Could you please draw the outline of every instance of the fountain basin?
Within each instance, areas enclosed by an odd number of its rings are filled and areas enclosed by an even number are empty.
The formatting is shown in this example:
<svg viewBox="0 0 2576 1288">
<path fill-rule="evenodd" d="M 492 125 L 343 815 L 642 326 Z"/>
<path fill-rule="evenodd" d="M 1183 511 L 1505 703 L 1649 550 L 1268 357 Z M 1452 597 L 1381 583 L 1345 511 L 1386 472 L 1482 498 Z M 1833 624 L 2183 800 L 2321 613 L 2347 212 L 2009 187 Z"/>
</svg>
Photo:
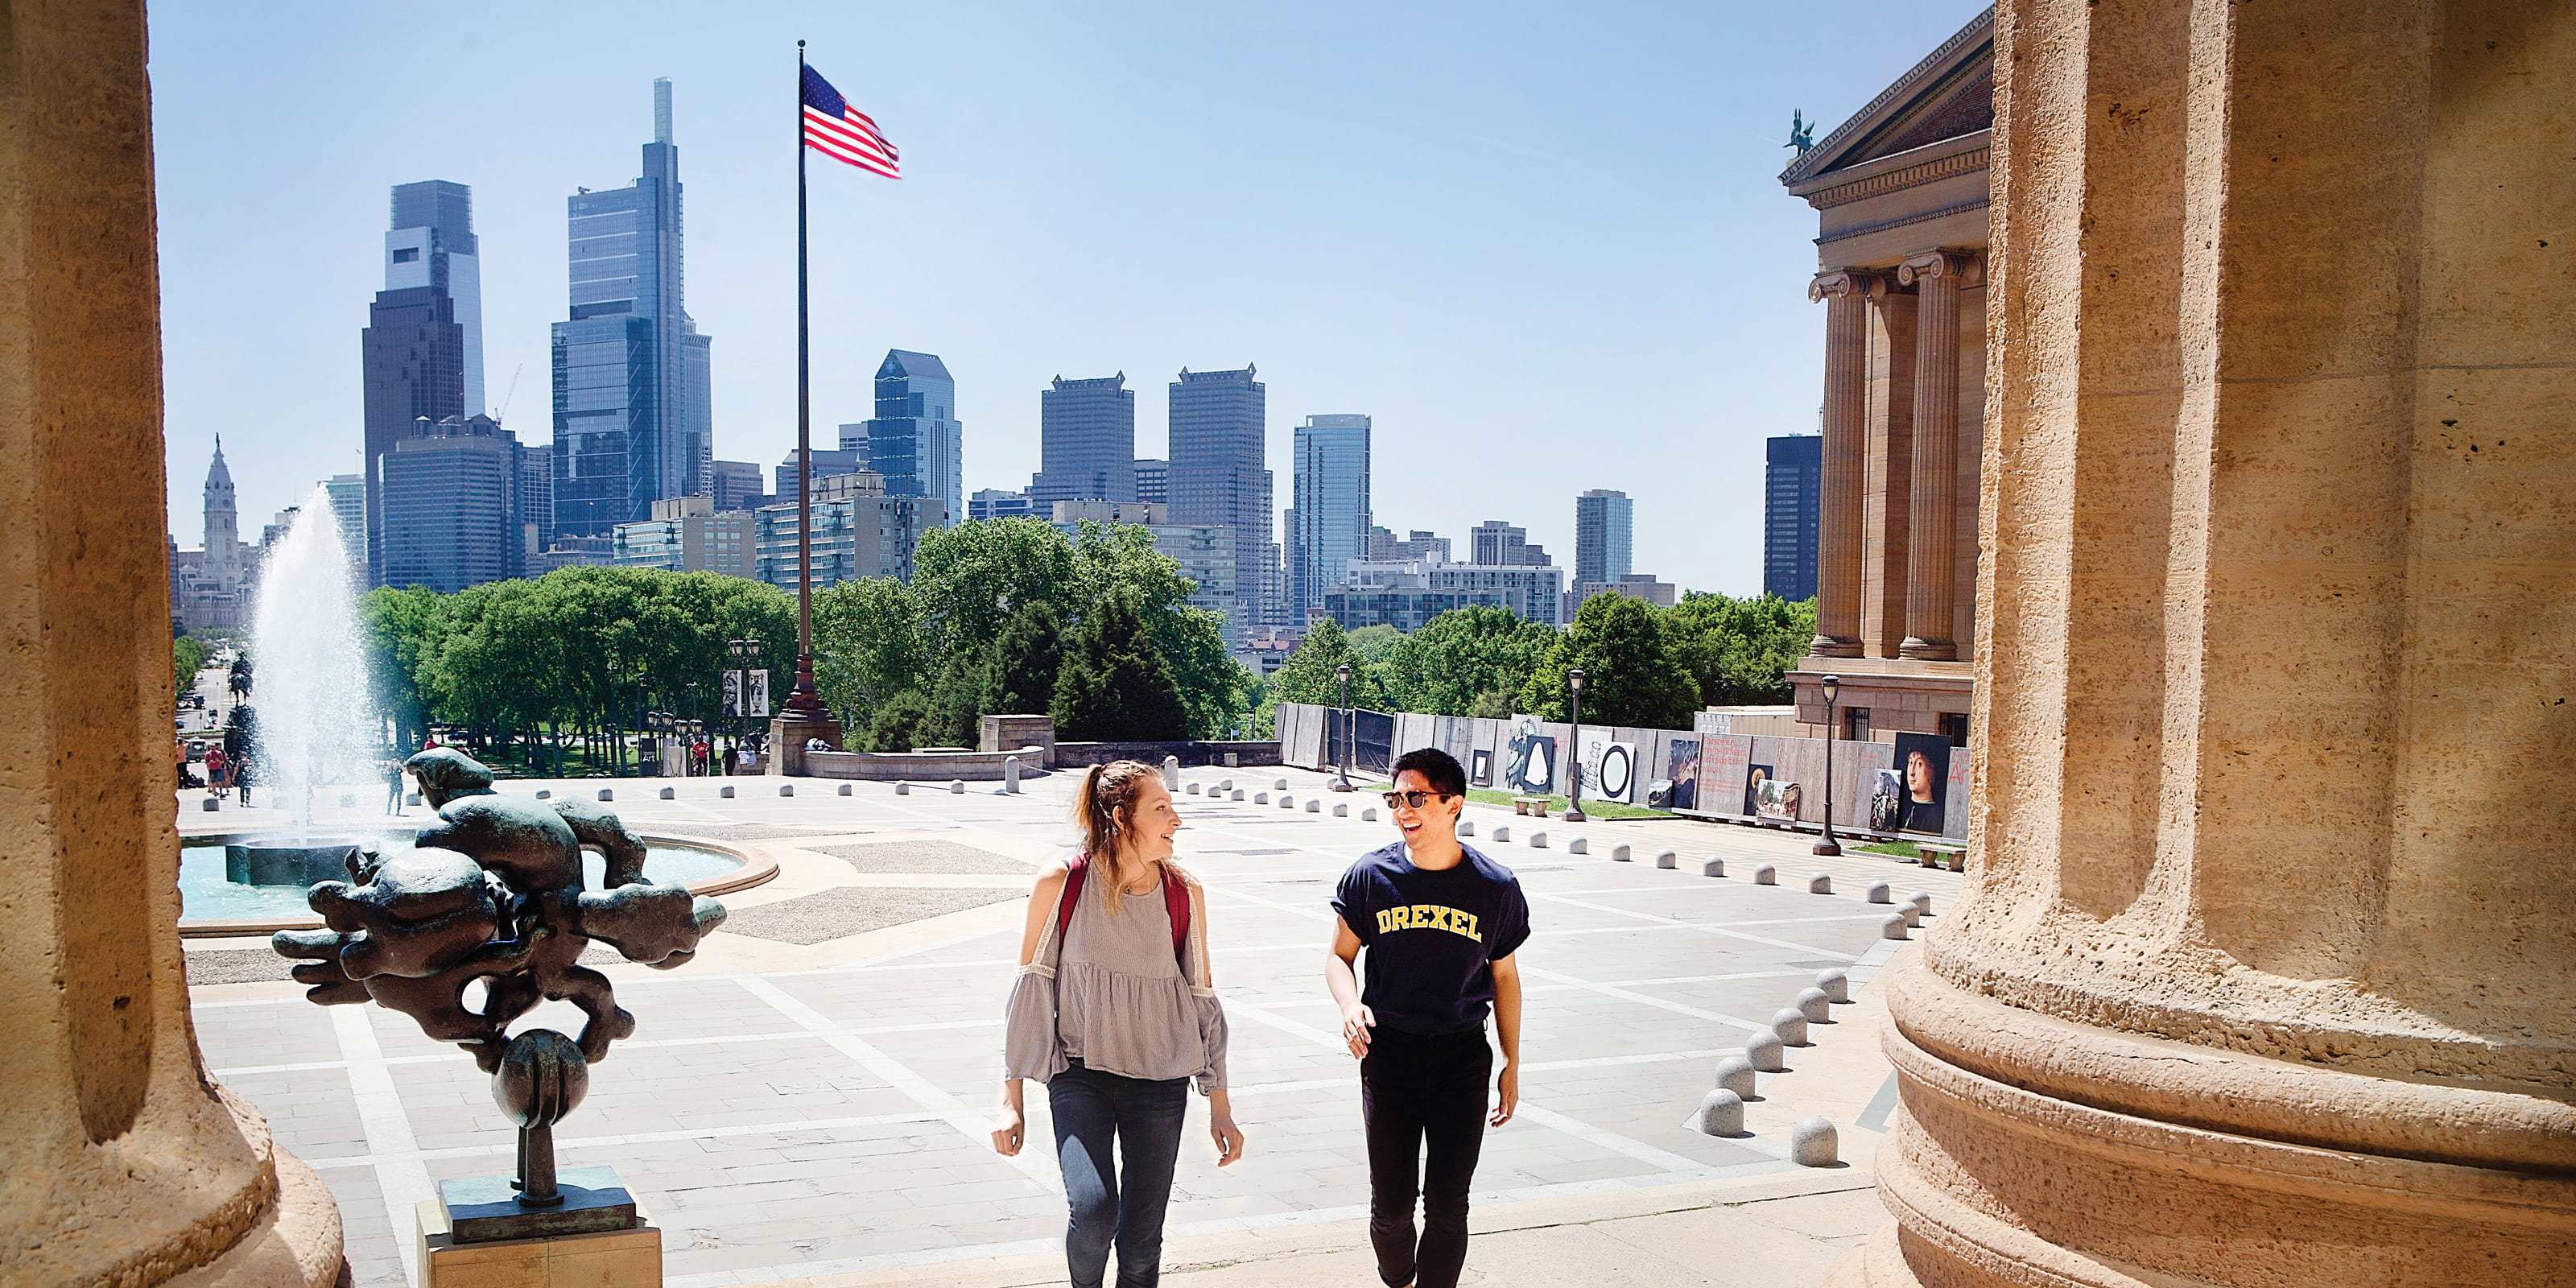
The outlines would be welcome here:
<svg viewBox="0 0 2576 1288">
<path fill-rule="evenodd" d="M 319 881 L 348 879 L 350 865 L 366 843 L 352 838 L 316 844 L 286 845 L 228 844 L 223 847 L 225 880 L 234 885 L 295 887 L 299 891 Z"/>
</svg>

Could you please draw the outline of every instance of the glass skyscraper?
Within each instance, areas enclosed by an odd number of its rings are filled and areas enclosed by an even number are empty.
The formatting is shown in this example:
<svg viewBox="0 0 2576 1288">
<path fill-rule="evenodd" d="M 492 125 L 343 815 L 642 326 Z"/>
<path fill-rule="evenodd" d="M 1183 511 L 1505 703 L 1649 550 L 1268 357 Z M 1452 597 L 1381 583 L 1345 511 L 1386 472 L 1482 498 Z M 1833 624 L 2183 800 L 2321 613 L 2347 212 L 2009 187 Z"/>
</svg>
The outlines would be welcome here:
<svg viewBox="0 0 2576 1288">
<path fill-rule="evenodd" d="M 1272 538 L 1274 527 L 1272 476 L 1265 466 L 1266 389 L 1252 366 L 1237 371 L 1183 372 L 1168 388 L 1169 518 L 1176 524 L 1232 527 L 1236 548 L 1238 626 L 1286 625 L 1277 596 L 1278 550 Z"/>
<path fill-rule="evenodd" d="M 962 481 L 962 424 L 956 417 L 954 380 L 937 355 L 890 349 L 875 376 L 874 417 L 865 423 L 865 467 L 883 476 L 886 495 L 924 498 L 919 520 L 923 528 L 951 526 L 966 519 Z"/>
<path fill-rule="evenodd" d="M 1032 477 L 1028 497 L 1039 508 L 1060 500 L 1124 503 L 1140 501 L 1135 456 L 1134 391 L 1125 388 L 1123 372 L 1109 378 L 1066 379 L 1058 375 L 1041 395 L 1041 470 Z"/>
<path fill-rule="evenodd" d="M 1766 495 L 1764 565 L 1764 593 L 1795 602 L 1816 596 L 1823 440 L 1818 434 L 1771 437 L 1766 442 Z"/>
<path fill-rule="evenodd" d="M 1323 606 L 1325 593 L 1346 581 L 1348 561 L 1366 557 L 1371 526 L 1371 418 L 1365 414 L 1310 415 L 1295 431 L 1293 449 L 1293 507 L 1285 514 L 1287 606 L 1292 622 L 1305 620 L 1310 610 Z"/>
<path fill-rule="evenodd" d="M 384 235 L 384 289 L 375 296 L 362 338 L 363 428 L 363 528 L 368 572 L 365 585 L 382 584 L 384 573 L 382 461 L 424 416 L 434 422 L 484 411 L 478 244 L 472 229 L 470 188 L 450 181 L 426 181 L 395 186 L 391 191 L 390 230 Z"/>
<path fill-rule="evenodd" d="M 1595 488 L 1577 496 L 1575 584 L 1617 582 L 1633 571 L 1633 501 L 1624 492 Z"/>
<path fill-rule="evenodd" d="M 554 535 L 607 537 L 616 523 L 649 520 L 652 501 L 708 491 L 711 460 L 710 338 L 697 332 L 683 305 L 681 187 L 671 128 L 670 82 L 655 81 L 656 139 L 642 147 L 642 176 L 627 188 L 578 194 L 568 199 L 570 318 L 553 325 Z"/>
</svg>

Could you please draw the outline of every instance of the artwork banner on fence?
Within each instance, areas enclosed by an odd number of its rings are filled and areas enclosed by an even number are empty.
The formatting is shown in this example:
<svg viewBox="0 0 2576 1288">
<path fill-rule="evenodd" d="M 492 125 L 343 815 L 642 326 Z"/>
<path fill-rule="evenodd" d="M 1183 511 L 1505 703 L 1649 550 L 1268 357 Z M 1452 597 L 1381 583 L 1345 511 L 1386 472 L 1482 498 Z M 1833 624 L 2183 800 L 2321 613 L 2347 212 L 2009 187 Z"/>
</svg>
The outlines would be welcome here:
<svg viewBox="0 0 2576 1288">
<path fill-rule="evenodd" d="M 1775 775 L 1774 765 L 1768 764 L 1748 764 L 1744 781 L 1743 814 L 1750 816 L 1758 815 L 1765 787 L 1772 781 Z"/>
<path fill-rule="evenodd" d="M 1697 794 L 1701 757 L 1701 743 L 1699 739 L 1674 737 L 1667 743 L 1665 773 L 1661 783 L 1661 802 L 1648 802 L 1667 809 L 1692 809 L 1697 807 Z"/>
<path fill-rule="evenodd" d="M 1801 784 L 1766 778 L 1755 788 L 1753 813 L 1759 818 L 1792 823 L 1798 819 L 1803 803 Z"/>
<path fill-rule="evenodd" d="M 1637 780 L 1638 749 L 1636 742 L 1616 741 L 1611 735 L 1596 736 L 1586 735 L 1581 749 L 1582 779 L 1588 796 L 1594 799 L 1622 803 L 1630 802 Z"/>
<path fill-rule="evenodd" d="M 1948 737 L 1935 734 L 1899 733 L 1895 738 L 1896 771 L 1900 776 L 1901 814 L 1895 830 L 1941 835 L 1944 830 L 1951 747 Z"/>
<path fill-rule="evenodd" d="M 1511 731 L 1504 773 L 1506 786 L 1511 790 L 1532 795 L 1551 794 L 1555 778 L 1556 738 L 1540 732 L 1540 722 L 1534 715 L 1515 716 Z"/>
<path fill-rule="evenodd" d="M 1471 751 L 1469 774 L 1471 786 L 1489 787 L 1493 781 L 1492 774 L 1493 751 L 1479 748 Z"/>
</svg>

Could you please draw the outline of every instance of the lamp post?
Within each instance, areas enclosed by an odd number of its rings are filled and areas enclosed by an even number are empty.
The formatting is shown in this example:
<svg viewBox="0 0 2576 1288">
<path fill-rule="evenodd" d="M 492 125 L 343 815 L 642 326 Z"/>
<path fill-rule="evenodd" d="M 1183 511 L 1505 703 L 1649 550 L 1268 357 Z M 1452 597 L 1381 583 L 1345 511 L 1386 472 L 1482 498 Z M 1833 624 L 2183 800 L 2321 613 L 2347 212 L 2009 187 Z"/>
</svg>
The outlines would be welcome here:
<svg viewBox="0 0 2576 1288">
<path fill-rule="evenodd" d="M 727 731 L 729 738 L 725 771 L 729 776 L 738 768 L 740 747 L 746 722 L 751 718 L 748 708 L 748 670 L 760 657 L 764 646 L 759 639 L 747 637 L 727 641 L 726 648 L 733 670 L 739 673 L 735 687 L 735 708 L 729 715 Z"/>
<path fill-rule="evenodd" d="M 1812 848 L 1812 853 L 1821 856 L 1839 856 L 1843 851 L 1834 837 L 1832 820 L 1833 808 L 1833 758 L 1832 747 L 1837 734 L 1834 717 L 1840 682 L 1839 675 L 1829 674 L 1821 677 L 1820 687 L 1827 706 L 1823 829 L 1821 841 Z"/>
<path fill-rule="evenodd" d="M 1582 762 L 1580 750 L 1580 701 L 1586 673 L 1578 667 L 1567 671 L 1567 681 L 1571 697 L 1571 724 L 1569 778 L 1569 806 L 1562 816 L 1565 822 L 1576 823 L 1588 821 L 1588 816 L 1580 809 L 1580 793 L 1582 782 Z"/>
<path fill-rule="evenodd" d="M 1346 663 L 1338 666 L 1336 673 L 1339 683 L 1341 708 L 1344 726 L 1336 779 L 1330 786 L 1330 790 L 1337 792 L 1349 792 L 1354 790 L 1348 774 L 1352 743 L 1355 737 L 1355 713 L 1350 709 L 1349 696 L 1350 666 Z"/>
</svg>

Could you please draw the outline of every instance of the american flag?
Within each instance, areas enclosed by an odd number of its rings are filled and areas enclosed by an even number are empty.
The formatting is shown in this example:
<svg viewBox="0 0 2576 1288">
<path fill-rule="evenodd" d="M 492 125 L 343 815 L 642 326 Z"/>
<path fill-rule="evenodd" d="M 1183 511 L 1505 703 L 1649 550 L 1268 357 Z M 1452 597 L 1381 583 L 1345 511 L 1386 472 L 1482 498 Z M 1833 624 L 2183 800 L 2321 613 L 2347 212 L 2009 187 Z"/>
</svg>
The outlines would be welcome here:
<svg viewBox="0 0 2576 1288">
<path fill-rule="evenodd" d="M 804 144 L 834 158 L 889 178 L 900 178 L 897 148 L 882 136 L 873 120 L 850 106 L 835 88 L 809 65 L 802 70 L 802 115 Z"/>
</svg>

